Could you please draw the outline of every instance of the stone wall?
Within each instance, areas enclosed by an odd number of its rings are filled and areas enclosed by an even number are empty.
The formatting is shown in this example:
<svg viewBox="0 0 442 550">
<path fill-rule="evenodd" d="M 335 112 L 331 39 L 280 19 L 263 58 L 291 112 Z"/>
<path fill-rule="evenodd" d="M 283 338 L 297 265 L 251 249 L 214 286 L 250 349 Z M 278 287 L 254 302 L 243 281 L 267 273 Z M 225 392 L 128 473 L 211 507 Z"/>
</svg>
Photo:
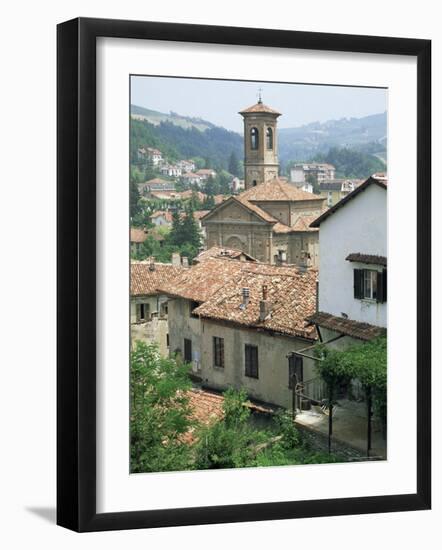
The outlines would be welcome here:
<svg viewBox="0 0 442 550">
<path fill-rule="evenodd" d="M 239 389 L 243 387 L 252 398 L 291 409 L 292 403 L 292 391 L 288 388 L 289 374 L 287 353 L 307 347 L 310 343 L 304 340 L 277 335 L 273 336 L 268 332 L 260 332 L 254 329 L 239 328 L 208 320 L 202 320 L 201 331 L 201 377 L 204 384 L 215 389 L 223 390 L 232 387 Z M 245 376 L 244 344 L 250 344 L 258 347 L 259 378 L 255 379 Z M 224 368 L 213 367 L 213 336 L 224 338 Z M 304 359 L 304 381 L 316 377 L 313 360 Z"/>
</svg>

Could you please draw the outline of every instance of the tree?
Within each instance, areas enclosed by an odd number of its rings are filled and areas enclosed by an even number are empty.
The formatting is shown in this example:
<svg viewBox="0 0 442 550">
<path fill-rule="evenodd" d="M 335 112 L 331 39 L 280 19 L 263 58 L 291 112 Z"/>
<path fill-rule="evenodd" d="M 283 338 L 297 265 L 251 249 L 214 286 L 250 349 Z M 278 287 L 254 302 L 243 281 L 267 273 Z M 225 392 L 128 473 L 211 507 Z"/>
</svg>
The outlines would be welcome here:
<svg viewBox="0 0 442 550">
<path fill-rule="evenodd" d="M 244 467 L 252 465 L 256 454 L 253 448 L 258 444 L 265 442 L 268 438 L 267 432 L 254 429 L 249 422 L 250 410 L 244 405 L 247 398 L 245 390 L 237 391 L 230 389 L 224 393 L 224 401 L 223 405 L 224 415 L 223 419 L 208 425 L 197 432 L 198 440 L 195 449 L 195 468 L 200 469 L 210 469 Z"/>
<path fill-rule="evenodd" d="M 211 210 L 215 205 L 214 197 L 211 195 L 207 195 L 203 202 L 203 206 L 202 204 L 203 209 L 207 210 Z"/>
<path fill-rule="evenodd" d="M 227 171 L 222 170 L 217 174 L 216 178 L 216 182 L 217 192 L 221 194 L 229 194 L 231 190 L 230 188 L 230 184 L 231 178 Z"/>
<path fill-rule="evenodd" d="M 182 219 L 178 210 L 174 210 L 172 217 L 172 225 L 171 230 L 169 236 L 169 243 L 172 244 L 178 245 L 182 244 L 181 238 L 182 232 Z"/>
<path fill-rule="evenodd" d="M 182 233 L 181 235 L 182 243 L 188 243 L 198 248 L 201 243 L 201 238 L 199 229 L 196 221 L 194 215 L 194 211 L 190 204 L 185 208 L 185 212 L 182 223 Z"/>
<path fill-rule="evenodd" d="M 192 468 L 192 458 L 189 446 L 183 442 L 183 435 L 193 427 L 188 397 L 186 391 L 191 387 L 188 375 L 189 365 L 180 363 L 174 359 L 162 358 L 156 345 L 137 341 L 131 355 L 130 396 L 130 414 L 131 465 L 130 469 L 132 473 L 183 470 Z"/>
<path fill-rule="evenodd" d="M 206 195 L 211 196 L 218 194 L 218 187 L 217 183 L 213 177 L 209 176 L 205 182 L 203 187 L 203 191 Z"/>
<path fill-rule="evenodd" d="M 134 181 L 130 182 L 130 215 L 132 219 L 134 217 L 141 212 L 141 208 L 139 202 L 141 197 L 136 184 Z"/>
<path fill-rule="evenodd" d="M 228 167 L 228 171 L 235 176 L 239 177 L 240 173 L 240 166 L 237 155 L 234 151 L 232 151 L 229 160 Z"/>
<path fill-rule="evenodd" d="M 368 455 L 371 443 L 371 409 L 373 401 L 375 412 L 381 421 L 384 431 L 386 427 L 387 401 L 387 336 L 380 336 L 369 342 L 354 344 L 343 350 L 328 349 L 323 346 L 319 347 L 317 352 L 318 356 L 317 367 L 318 373 L 327 385 L 329 397 L 329 406 L 333 404 L 334 396 L 339 385 L 347 385 L 353 380 L 358 380 L 365 390 L 367 399 L 368 434 L 367 453 Z M 329 448 L 330 446 L 330 434 L 329 436 Z"/>
</svg>

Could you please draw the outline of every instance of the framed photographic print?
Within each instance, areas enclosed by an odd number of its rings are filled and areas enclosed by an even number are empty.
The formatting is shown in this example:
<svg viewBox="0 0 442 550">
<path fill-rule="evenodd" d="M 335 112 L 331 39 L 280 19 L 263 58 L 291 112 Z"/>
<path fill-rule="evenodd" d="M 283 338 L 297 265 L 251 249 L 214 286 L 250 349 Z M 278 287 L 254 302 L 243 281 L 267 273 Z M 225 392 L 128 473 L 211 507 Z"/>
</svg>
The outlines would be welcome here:
<svg viewBox="0 0 442 550">
<path fill-rule="evenodd" d="M 430 42 L 426 40 L 80 18 L 58 25 L 58 524 L 77 531 L 92 531 L 429 509 L 430 492 L 430 207 L 431 203 L 430 142 Z"/>
</svg>

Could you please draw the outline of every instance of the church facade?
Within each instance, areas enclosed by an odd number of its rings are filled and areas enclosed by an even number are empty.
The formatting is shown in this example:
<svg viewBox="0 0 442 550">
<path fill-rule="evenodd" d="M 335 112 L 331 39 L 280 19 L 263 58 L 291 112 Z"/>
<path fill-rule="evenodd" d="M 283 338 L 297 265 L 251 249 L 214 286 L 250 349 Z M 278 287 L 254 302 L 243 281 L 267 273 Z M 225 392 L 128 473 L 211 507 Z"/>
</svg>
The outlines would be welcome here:
<svg viewBox="0 0 442 550">
<path fill-rule="evenodd" d="M 324 211 L 324 198 L 305 191 L 278 177 L 279 165 L 277 153 L 277 119 L 281 114 L 262 103 L 261 98 L 258 103 L 240 112 L 244 119 L 244 149 L 245 191 L 224 201 L 203 217 L 201 221 L 207 235 L 206 242 L 207 248 L 218 246 L 240 250 L 263 262 L 274 264 L 300 264 L 317 265 L 319 257 L 318 230 L 310 227 L 310 223 Z"/>
</svg>

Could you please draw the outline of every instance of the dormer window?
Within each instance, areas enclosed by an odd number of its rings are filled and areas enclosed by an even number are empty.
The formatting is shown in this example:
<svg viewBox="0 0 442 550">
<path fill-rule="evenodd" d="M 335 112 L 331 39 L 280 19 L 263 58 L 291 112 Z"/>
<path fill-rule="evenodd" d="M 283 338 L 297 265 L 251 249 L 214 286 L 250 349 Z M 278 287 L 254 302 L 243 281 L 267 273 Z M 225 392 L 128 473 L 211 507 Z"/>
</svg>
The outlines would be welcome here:
<svg viewBox="0 0 442 550">
<path fill-rule="evenodd" d="M 250 132 L 250 145 L 252 150 L 258 150 L 259 146 L 259 132 L 257 128 L 253 127 Z"/>
<path fill-rule="evenodd" d="M 268 150 L 272 150 L 273 148 L 273 132 L 272 128 L 268 127 L 266 131 L 266 147 Z"/>
</svg>

